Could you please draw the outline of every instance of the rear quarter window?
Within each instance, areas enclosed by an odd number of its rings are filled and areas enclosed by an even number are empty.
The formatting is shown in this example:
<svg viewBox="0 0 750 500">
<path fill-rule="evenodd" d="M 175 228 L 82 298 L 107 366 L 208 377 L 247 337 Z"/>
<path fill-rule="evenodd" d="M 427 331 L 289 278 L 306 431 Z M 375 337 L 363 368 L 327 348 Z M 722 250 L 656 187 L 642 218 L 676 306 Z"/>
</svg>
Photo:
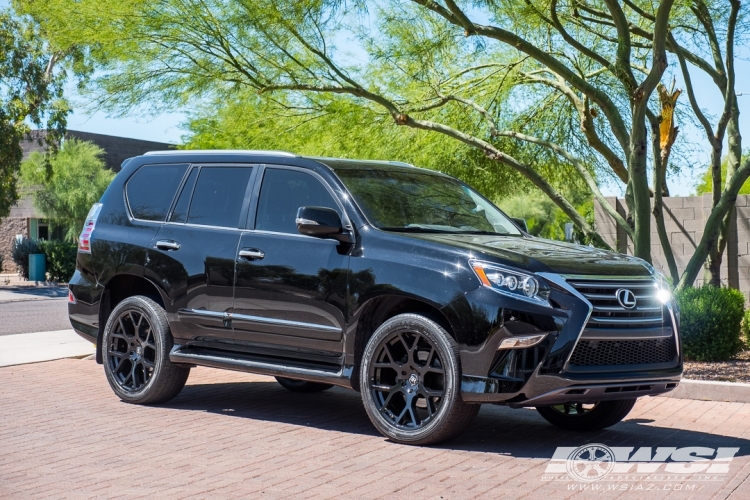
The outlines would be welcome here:
<svg viewBox="0 0 750 500">
<path fill-rule="evenodd" d="M 169 164 L 167 165 L 145 165 L 138 169 L 134 175 L 129 179 L 126 185 L 126 195 L 128 204 L 132 217 L 136 219 L 152 221 L 164 221 L 176 192 L 188 167 L 188 164 Z"/>
</svg>

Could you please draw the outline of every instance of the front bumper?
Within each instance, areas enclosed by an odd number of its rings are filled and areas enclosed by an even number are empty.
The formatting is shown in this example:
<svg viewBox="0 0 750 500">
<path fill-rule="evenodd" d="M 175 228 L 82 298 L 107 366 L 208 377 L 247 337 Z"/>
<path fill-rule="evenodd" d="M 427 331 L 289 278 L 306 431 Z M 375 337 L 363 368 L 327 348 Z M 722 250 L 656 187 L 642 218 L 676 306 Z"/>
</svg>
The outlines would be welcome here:
<svg viewBox="0 0 750 500">
<path fill-rule="evenodd" d="M 507 328 L 513 324 L 505 324 L 479 348 L 461 350 L 463 371 L 461 387 L 462 398 L 467 402 L 503 404 L 514 407 L 529 407 L 568 403 L 592 403 L 608 400 L 629 399 L 666 393 L 678 387 L 682 374 L 682 354 L 678 320 L 671 303 L 664 306 L 664 319 L 660 328 L 587 329 L 593 305 L 559 276 L 546 274 L 545 278 L 557 285 L 557 291 L 553 288 L 551 297 L 559 307 L 555 310 L 567 312 L 567 317 L 559 331 L 549 331 L 547 335 L 548 345 L 541 344 L 535 349 L 518 350 L 515 356 L 501 356 L 500 341 L 515 334 Z M 630 350 L 636 345 L 643 353 L 644 345 L 653 346 L 655 341 L 659 346 L 666 346 L 668 337 L 673 343 L 667 357 L 648 361 L 639 354 L 631 365 L 619 359 L 611 365 L 598 359 L 590 363 L 571 362 L 571 355 L 580 341 L 601 345 L 608 344 L 617 350 L 630 341 Z"/>
<path fill-rule="evenodd" d="M 599 378 L 584 379 L 561 376 L 539 375 L 537 371 L 517 394 L 500 393 L 501 381 L 487 377 L 462 376 L 462 397 L 464 401 L 474 403 L 497 403 L 515 407 L 531 407 L 575 402 L 580 403 L 591 403 L 608 400 L 629 399 L 646 396 L 654 396 L 671 391 L 679 385 L 682 373 L 682 365 L 669 370 L 663 370 L 658 373 L 650 372 L 603 379 Z"/>
</svg>

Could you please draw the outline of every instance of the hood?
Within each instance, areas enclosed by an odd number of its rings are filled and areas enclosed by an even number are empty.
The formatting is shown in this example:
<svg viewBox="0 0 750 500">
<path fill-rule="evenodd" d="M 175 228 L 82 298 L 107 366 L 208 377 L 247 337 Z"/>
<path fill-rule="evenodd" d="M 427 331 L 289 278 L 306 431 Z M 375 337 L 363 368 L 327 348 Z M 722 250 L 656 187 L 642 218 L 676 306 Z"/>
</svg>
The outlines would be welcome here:
<svg viewBox="0 0 750 500">
<path fill-rule="evenodd" d="M 634 257 L 591 247 L 533 237 L 423 233 L 413 233 L 406 236 L 460 248 L 467 250 L 467 257 L 504 264 L 534 272 L 548 272 L 575 275 L 625 276 L 648 276 L 650 273 L 643 261 Z"/>
</svg>

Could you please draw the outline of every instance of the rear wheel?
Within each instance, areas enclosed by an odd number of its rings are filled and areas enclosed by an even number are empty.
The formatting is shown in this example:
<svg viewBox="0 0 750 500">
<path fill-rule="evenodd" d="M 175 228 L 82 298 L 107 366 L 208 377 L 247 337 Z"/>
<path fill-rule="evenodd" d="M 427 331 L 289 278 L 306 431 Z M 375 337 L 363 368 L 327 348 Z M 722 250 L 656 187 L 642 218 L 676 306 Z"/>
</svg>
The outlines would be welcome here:
<svg viewBox="0 0 750 500">
<path fill-rule="evenodd" d="M 632 398 L 626 400 L 606 401 L 594 403 L 569 403 L 557 405 L 541 406 L 536 408 L 542 417 L 552 424 L 564 429 L 578 431 L 594 431 L 609 427 L 623 420 L 632 409 L 637 400 Z"/>
<path fill-rule="evenodd" d="M 173 363 L 169 360 L 169 351 L 174 346 L 165 311 L 152 299 L 142 296 L 134 296 L 125 299 L 114 308 L 106 324 L 100 348 L 107 380 L 115 393 L 125 402 L 140 404 L 154 404 L 166 402 L 176 396 L 184 386 L 191 368 Z"/>
<path fill-rule="evenodd" d="M 446 330 L 430 319 L 417 314 L 402 314 L 392 318 L 379 327 L 370 339 L 363 354 L 360 376 L 360 387 L 364 405 L 370 419 L 376 428 L 385 436 L 399 443 L 421 445 L 433 444 L 450 439 L 460 433 L 475 417 L 480 406 L 463 402 L 460 393 L 461 369 L 457 346 Z"/>
<path fill-rule="evenodd" d="M 308 393 L 322 392 L 333 387 L 332 384 L 319 383 L 293 379 L 282 377 L 275 377 L 279 384 L 286 389 L 293 392 Z"/>
</svg>

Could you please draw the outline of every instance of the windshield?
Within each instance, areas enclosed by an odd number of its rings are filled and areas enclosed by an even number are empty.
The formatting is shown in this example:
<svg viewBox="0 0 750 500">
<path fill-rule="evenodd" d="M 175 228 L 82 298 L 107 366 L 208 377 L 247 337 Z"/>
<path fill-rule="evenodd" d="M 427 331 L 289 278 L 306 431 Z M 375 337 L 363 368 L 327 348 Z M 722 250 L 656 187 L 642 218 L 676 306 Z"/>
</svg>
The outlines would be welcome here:
<svg viewBox="0 0 750 500">
<path fill-rule="evenodd" d="M 410 232 L 432 232 L 511 235 L 517 236 L 522 234 L 499 209 L 470 188 L 452 178 L 418 170 L 337 169 L 336 173 L 340 177 L 371 224 L 382 230 Z"/>
</svg>

